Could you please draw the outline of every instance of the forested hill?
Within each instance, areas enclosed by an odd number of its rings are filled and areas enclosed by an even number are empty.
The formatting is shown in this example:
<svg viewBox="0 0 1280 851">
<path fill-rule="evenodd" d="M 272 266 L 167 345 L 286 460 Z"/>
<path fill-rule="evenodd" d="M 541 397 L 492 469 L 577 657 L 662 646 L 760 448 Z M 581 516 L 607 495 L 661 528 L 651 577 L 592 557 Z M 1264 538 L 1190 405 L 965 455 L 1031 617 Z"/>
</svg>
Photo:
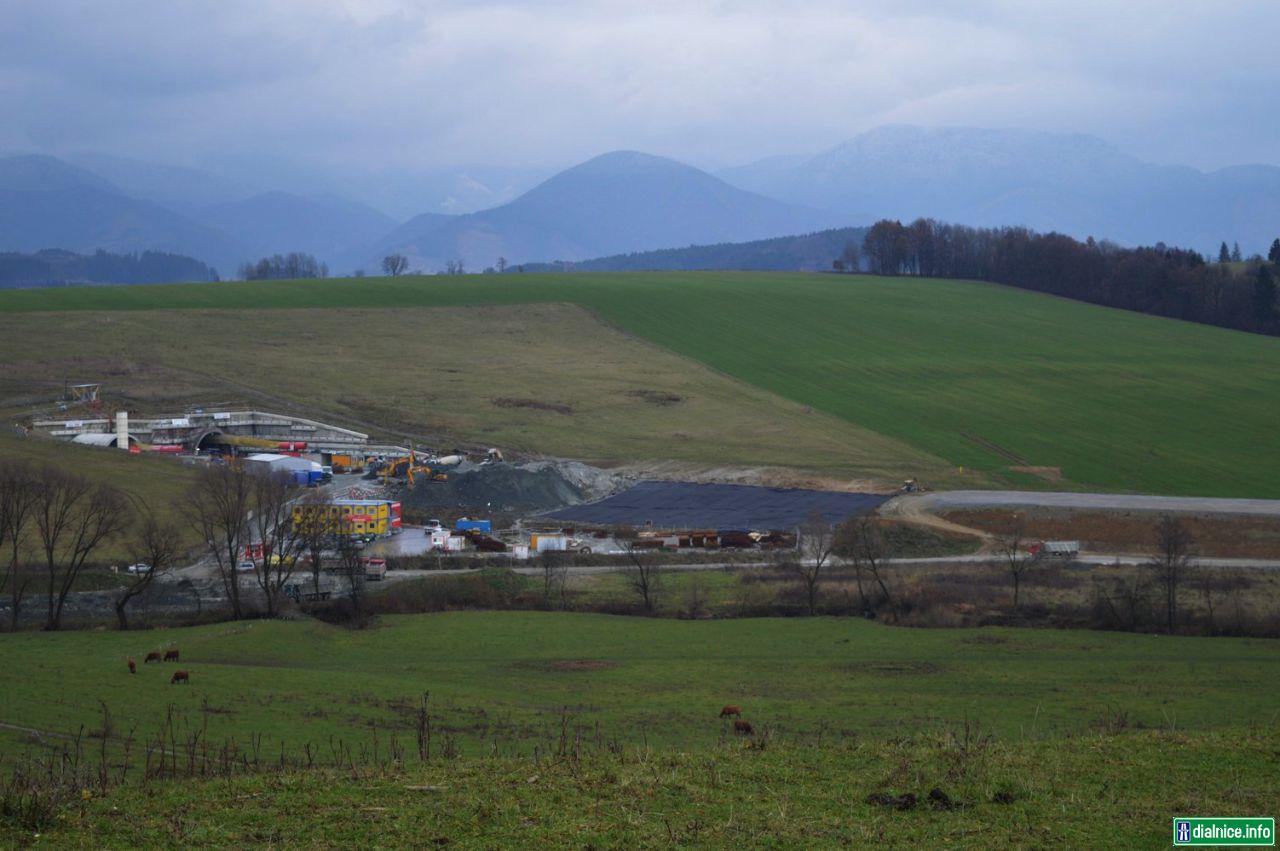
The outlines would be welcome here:
<svg viewBox="0 0 1280 851">
<path fill-rule="evenodd" d="M 699 270 L 802 271 L 831 270 L 835 260 L 844 256 L 857 256 L 868 229 L 851 227 L 746 242 L 700 245 L 615 255 L 577 262 L 526 264 L 521 268 L 526 272 L 567 271 L 686 271 Z"/>
<path fill-rule="evenodd" d="M 100 250 L 87 256 L 59 249 L 46 249 L 34 253 L 0 252 L 0 288 L 14 288 L 77 284 L 138 284 L 180 282 L 206 282 L 219 280 L 216 271 L 205 263 L 183 255 L 151 251 L 123 254 L 115 254 Z"/>
<path fill-rule="evenodd" d="M 1151 247 L 1123 248 L 1107 241 L 1080 241 L 1058 233 L 1040 234 L 1025 228 L 974 228 L 919 219 L 907 226 L 895 220 L 881 220 L 868 230 L 862 251 L 872 274 L 973 279 L 989 281 L 1111 307 L 1269 335 L 1280 335 L 1280 237 L 1273 240 L 1268 256 L 1242 261 L 1238 247 L 1231 252 L 1223 242 L 1215 264 L 1193 250 L 1174 248 L 1161 243 Z"/>
</svg>

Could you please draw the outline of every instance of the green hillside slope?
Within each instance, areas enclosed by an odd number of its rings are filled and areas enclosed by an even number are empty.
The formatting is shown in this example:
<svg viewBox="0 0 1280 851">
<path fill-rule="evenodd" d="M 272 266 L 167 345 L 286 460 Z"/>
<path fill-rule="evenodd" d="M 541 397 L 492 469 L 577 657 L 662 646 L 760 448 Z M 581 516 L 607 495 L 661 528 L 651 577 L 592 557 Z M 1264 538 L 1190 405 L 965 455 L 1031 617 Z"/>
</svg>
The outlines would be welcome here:
<svg viewBox="0 0 1280 851">
<path fill-rule="evenodd" d="M 1039 468 L 1041 485 L 1060 471 L 1066 486 L 1205 495 L 1280 497 L 1280 457 L 1273 451 L 1275 423 L 1280 422 L 1280 341 L 1103 308 L 991 285 L 935 280 L 754 273 L 654 273 L 307 281 L 0 293 L 0 311 L 63 310 L 133 310 L 165 307 L 252 308 L 493 304 L 554 301 L 581 304 L 621 328 L 745 381 L 899 440 L 960 466 L 1011 476 L 1009 468 Z"/>
</svg>

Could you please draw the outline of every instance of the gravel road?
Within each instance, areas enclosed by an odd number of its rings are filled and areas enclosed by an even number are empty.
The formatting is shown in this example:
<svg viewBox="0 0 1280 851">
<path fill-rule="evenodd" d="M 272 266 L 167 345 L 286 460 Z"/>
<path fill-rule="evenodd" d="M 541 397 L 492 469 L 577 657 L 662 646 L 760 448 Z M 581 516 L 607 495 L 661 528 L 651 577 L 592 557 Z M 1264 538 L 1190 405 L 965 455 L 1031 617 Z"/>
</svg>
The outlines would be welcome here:
<svg viewBox="0 0 1280 851">
<path fill-rule="evenodd" d="M 1280 500 L 1151 496 L 1147 495 L 1000 491 L 946 491 L 899 498 L 894 502 L 910 500 L 926 511 L 938 511 L 966 509 L 1031 507 L 1095 510 L 1132 511 L 1280 517 Z"/>
</svg>

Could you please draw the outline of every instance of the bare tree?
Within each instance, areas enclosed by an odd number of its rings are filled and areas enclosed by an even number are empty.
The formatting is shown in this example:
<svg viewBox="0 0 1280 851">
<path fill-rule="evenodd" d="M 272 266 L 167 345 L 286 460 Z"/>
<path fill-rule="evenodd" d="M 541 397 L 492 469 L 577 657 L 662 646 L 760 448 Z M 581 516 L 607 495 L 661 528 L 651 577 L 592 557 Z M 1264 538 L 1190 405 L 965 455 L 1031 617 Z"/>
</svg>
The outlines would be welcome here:
<svg viewBox="0 0 1280 851">
<path fill-rule="evenodd" d="M 284 587 L 290 580 L 296 568 L 300 546 L 303 542 L 293 522 L 292 513 L 293 504 L 300 490 L 288 474 L 279 473 L 267 475 L 252 475 L 253 512 L 252 527 L 258 541 L 262 544 L 260 557 L 254 557 L 256 581 L 264 595 L 267 617 L 273 617 L 277 612 Z"/>
<path fill-rule="evenodd" d="M 344 534 L 337 540 L 337 550 L 340 573 L 346 578 L 348 585 L 348 598 L 351 609 L 351 624 L 359 627 L 363 622 L 363 608 L 365 589 L 365 570 L 361 551 L 354 537 Z"/>
<path fill-rule="evenodd" d="M 39 474 L 34 493 L 33 516 L 39 547 L 44 558 L 47 575 L 47 630 L 59 630 L 65 602 L 90 555 L 103 543 L 116 535 L 126 527 L 127 505 L 121 492 L 113 487 L 95 484 L 85 476 L 46 466 Z"/>
<path fill-rule="evenodd" d="M 129 630 L 127 607 L 131 601 L 149 588 L 156 577 L 166 574 L 175 564 L 182 553 L 180 529 L 173 523 L 160 518 L 144 503 L 140 507 L 142 514 L 131 547 L 136 563 L 146 566 L 142 573 L 133 574 L 133 581 L 121 591 L 114 602 L 120 630 Z"/>
<path fill-rule="evenodd" d="M 630 562 L 628 573 L 628 581 L 633 590 L 640 596 L 646 613 L 652 613 L 655 609 L 661 582 L 661 572 L 659 560 L 641 546 L 641 539 L 637 531 L 630 527 L 622 527 L 614 532 L 614 537 L 623 548 Z"/>
<path fill-rule="evenodd" d="M 4 459 L 0 464 L 0 546 L 7 545 L 8 557 L 0 588 L 0 592 L 7 590 L 10 597 L 11 629 L 17 629 L 21 607 L 32 578 L 32 572 L 22 563 L 22 555 L 28 543 L 37 478 L 35 468 L 27 461 L 15 459 Z"/>
<path fill-rule="evenodd" d="M 1013 609 L 1018 609 L 1020 587 L 1025 571 L 1036 562 L 1035 556 L 1025 551 L 1026 537 L 1026 525 L 1024 516 L 1015 512 L 1003 533 L 996 537 L 996 547 L 1004 559 L 1013 584 Z"/>
<path fill-rule="evenodd" d="M 835 539 L 834 528 L 822 515 L 812 510 L 798 529 L 798 558 L 790 566 L 790 570 L 800 577 L 805 586 L 807 596 L 808 612 L 810 616 L 816 614 L 819 585 L 823 570 L 833 553 Z"/>
<path fill-rule="evenodd" d="M 499 273 L 505 272 L 508 266 L 508 260 L 504 257 L 500 256 L 496 262 L 496 268 Z"/>
<path fill-rule="evenodd" d="M 388 275 L 393 277 L 401 274 L 407 270 L 408 266 L 408 259 L 404 256 L 397 253 L 393 253 L 383 258 L 381 265 L 383 271 Z"/>
<path fill-rule="evenodd" d="M 564 606 L 568 569 L 568 561 L 562 554 L 549 551 L 545 551 L 539 554 L 539 563 L 542 571 L 544 600 L 548 606 L 552 605 L 553 597 L 558 598 L 561 606 Z"/>
<path fill-rule="evenodd" d="M 243 470 L 226 465 L 215 465 L 202 469 L 185 501 L 186 514 L 215 565 L 236 619 L 243 617 L 244 611 L 237 569 L 250 536 L 249 519 L 253 509 L 252 477 Z"/>
<path fill-rule="evenodd" d="M 837 531 L 837 554 L 853 562 L 856 574 L 860 576 L 860 570 L 867 569 L 893 613 L 894 619 L 898 619 L 897 606 L 884 581 L 881 564 L 888 554 L 888 548 L 879 524 L 868 516 L 860 516 L 846 521 Z M 860 577 L 858 590 L 862 593 Z"/>
<path fill-rule="evenodd" d="M 1153 559 L 1146 564 L 1154 575 L 1156 583 L 1163 589 L 1166 610 L 1167 632 L 1172 633 L 1175 629 L 1177 617 L 1177 597 L 1180 584 L 1193 564 L 1190 555 L 1193 539 L 1188 525 L 1183 518 L 1167 515 L 1159 520 L 1156 526 L 1156 552 Z"/>
<path fill-rule="evenodd" d="M 300 554 L 307 557 L 313 580 L 313 590 L 318 594 L 320 590 L 320 577 L 324 550 L 333 546 L 336 535 L 335 519 L 329 513 L 329 497 L 320 491 L 312 491 L 298 503 L 294 512 L 294 534 L 297 540 L 297 548 Z"/>
</svg>

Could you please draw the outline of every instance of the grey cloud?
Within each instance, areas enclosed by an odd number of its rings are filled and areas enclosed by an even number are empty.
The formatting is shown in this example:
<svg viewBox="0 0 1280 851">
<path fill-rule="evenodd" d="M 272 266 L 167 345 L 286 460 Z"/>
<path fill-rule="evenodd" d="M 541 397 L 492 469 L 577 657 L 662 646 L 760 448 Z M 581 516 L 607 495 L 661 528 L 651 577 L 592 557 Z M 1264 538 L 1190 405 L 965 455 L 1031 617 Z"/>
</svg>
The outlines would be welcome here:
<svg viewBox="0 0 1280 851">
<path fill-rule="evenodd" d="M 117 0 L 113 2 L 0 2 L 0 108 L 9 119 L 0 126 L 0 147 L 89 151 L 199 164 L 213 161 L 284 160 L 319 172 L 377 168 L 419 169 L 474 162 L 517 167 L 556 167 L 614 147 L 640 148 L 714 167 L 776 153 L 817 150 L 884 121 L 1026 127 L 1100 135 L 1143 157 L 1209 167 L 1280 159 L 1280 118 L 1270 106 L 1279 76 L 1280 9 L 1270 2 L 1024 2 L 935 0 L 676 2 L 414 2 L 410 0 Z"/>
</svg>

